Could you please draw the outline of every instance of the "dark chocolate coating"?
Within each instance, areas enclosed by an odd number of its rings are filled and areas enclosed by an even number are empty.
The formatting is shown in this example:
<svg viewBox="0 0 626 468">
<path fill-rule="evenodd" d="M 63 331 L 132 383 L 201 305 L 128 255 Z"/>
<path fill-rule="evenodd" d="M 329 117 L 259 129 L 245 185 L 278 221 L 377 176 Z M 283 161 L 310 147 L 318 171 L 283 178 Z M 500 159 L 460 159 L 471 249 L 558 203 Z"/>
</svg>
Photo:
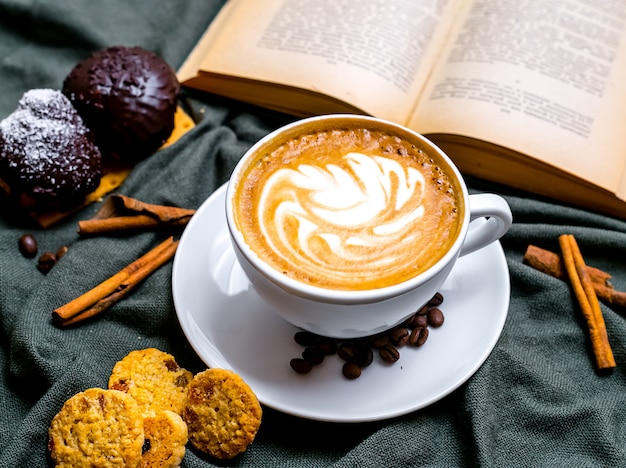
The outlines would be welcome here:
<svg viewBox="0 0 626 468">
<path fill-rule="evenodd" d="M 20 100 L 17 109 L 0 123 L 0 178 L 9 188 L 9 195 L 20 207 L 33 209 L 46 208 L 66 208 L 82 202 L 84 196 L 96 189 L 101 179 L 102 173 L 101 154 L 93 139 L 91 132 L 84 124 L 69 100 L 59 90 L 45 89 L 35 89 L 26 92 Z"/>
<path fill-rule="evenodd" d="M 76 65 L 64 81 L 62 91 L 74 105 L 88 127 L 93 131 L 97 142 L 103 152 L 125 160 L 136 161 L 153 153 L 167 140 L 174 128 L 174 119 L 180 87 L 175 73 L 165 61 L 155 54 L 138 47 L 113 46 L 96 52 L 88 58 Z"/>
</svg>

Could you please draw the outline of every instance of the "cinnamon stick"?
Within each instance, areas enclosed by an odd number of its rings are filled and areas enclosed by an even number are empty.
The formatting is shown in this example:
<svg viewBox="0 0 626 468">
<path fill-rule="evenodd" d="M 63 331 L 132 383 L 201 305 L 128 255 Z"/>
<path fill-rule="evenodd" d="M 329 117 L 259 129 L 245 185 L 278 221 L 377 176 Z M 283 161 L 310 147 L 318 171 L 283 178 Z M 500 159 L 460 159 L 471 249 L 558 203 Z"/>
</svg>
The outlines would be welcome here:
<svg viewBox="0 0 626 468">
<path fill-rule="evenodd" d="M 559 242 L 565 270 L 586 322 L 598 370 L 608 370 L 614 368 L 616 364 L 608 338 L 606 327 L 592 281 L 574 236 L 569 234 L 559 236 Z"/>
<path fill-rule="evenodd" d="M 90 318 L 106 310 L 127 295 L 148 276 L 170 260 L 174 255 L 179 241 L 174 241 L 173 236 L 169 238 L 106 280 L 87 292 L 53 311 L 53 320 L 58 326 L 66 327 Z"/>
<path fill-rule="evenodd" d="M 626 292 L 619 291 L 614 289 L 610 282 L 611 275 L 603 270 L 587 265 L 586 269 L 592 281 L 595 292 L 599 300 L 617 312 L 622 314 L 626 314 Z M 529 245 L 526 251 L 523 259 L 523 263 L 532 267 L 537 270 L 556 278 L 567 281 L 567 275 L 560 255 L 533 245 Z"/>
<path fill-rule="evenodd" d="M 183 226 L 188 222 L 188 218 L 170 221 L 166 223 L 147 215 L 136 215 L 134 216 L 118 216 L 110 218 L 98 219 L 82 220 L 78 222 L 78 231 L 80 235 L 90 235 L 119 232 L 132 230 L 151 229 L 166 226 Z"/>
<path fill-rule="evenodd" d="M 626 292 L 616 290 L 609 286 L 594 283 L 594 289 L 599 300 L 600 300 L 606 305 L 615 311 L 621 314 L 626 314 Z"/>
<path fill-rule="evenodd" d="M 78 221 L 78 232 L 82 235 L 90 235 L 119 232 L 131 230 L 152 229 L 164 227 L 174 227 L 186 225 L 196 211 L 194 210 L 170 206 L 150 204 L 124 195 L 112 195 L 107 198 L 98 211 L 91 219 Z"/>
<path fill-rule="evenodd" d="M 538 270 L 560 279 L 567 279 L 567 274 L 564 268 L 562 260 L 558 254 L 533 245 L 529 245 L 524 257 L 524 262 Z M 595 283 L 606 285 L 611 278 L 610 274 L 599 269 L 589 266 L 585 266 L 592 280 Z"/>
</svg>

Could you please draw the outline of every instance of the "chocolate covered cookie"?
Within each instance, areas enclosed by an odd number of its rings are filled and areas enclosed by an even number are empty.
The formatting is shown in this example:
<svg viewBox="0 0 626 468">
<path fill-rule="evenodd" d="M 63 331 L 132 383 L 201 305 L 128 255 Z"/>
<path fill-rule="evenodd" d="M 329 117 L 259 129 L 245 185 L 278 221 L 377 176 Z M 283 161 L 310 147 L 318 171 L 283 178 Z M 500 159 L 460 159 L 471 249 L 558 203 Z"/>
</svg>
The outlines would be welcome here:
<svg viewBox="0 0 626 468">
<path fill-rule="evenodd" d="M 56 207 L 64 208 L 79 204 L 85 196 L 97 187 L 102 175 L 101 154 L 95 143 L 92 135 L 70 102 L 60 91 L 51 89 L 34 89 L 25 93 L 20 100 L 15 111 L 0 122 L 0 186 L 19 207 L 29 209 Z"/>
<path fill-rule="evenodd" d="M 174 118 L 180 86 L 174 71 L 164 60 L 155 54 L 139 47 L 114 46 L 96 52 L 86 59 L 77 64 L 64 81 L 62 91 L 72 102 L 87 125 L 95 134 L 97 143 L 103 152 L 124 159 L 135 161 L 145 157 L 156 151 L 167 140 L 174 128 Z"/>
</svg>

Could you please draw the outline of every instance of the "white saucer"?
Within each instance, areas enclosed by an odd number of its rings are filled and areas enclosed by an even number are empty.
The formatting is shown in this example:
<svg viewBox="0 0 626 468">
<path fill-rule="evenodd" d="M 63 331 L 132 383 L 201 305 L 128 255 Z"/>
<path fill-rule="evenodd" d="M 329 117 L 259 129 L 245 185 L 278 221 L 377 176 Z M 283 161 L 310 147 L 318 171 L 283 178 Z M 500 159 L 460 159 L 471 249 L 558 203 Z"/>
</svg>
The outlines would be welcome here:
<svg viewBox="0 0 626 468">
<path fill-rule="evenodd" d="M 440 290 L 445 299 L 441 307 L 445 315 L 445 323 L 440 329 L 432 329 L 427 342 L 420 348 L 402 347 L 400 360 L 392 365 L 384 365 L 377 355 L 373 364 L 363 370 L 361 377 L 351 381 L 342 377 L 340 357 L 330 356 L 309 374 L 296 374 L 289 365 L 290 358 L 299 357 L 303 348 L 292 340 L 297 329 L 280 318 L 259 299 L 236 261 L 227 232 L 224 208 L 225 184 L 208 198 L 198 210 L 184 231 L 173 264 L 173 297 L 177 315 L 185 335 L 199 356 L 208 366 L 233 369 L 248 383 L 263 404 L 283 412 L 310 419 L 339 422 L 359 422 L 385 419 L 415 411 L 443 398 L 470 378 L 487 358 L 498 340 L 506 319 L 510 294 L 509 273 L 503 251 L 499 242 L 459 259 L 451 275 Z"/>
</svg>

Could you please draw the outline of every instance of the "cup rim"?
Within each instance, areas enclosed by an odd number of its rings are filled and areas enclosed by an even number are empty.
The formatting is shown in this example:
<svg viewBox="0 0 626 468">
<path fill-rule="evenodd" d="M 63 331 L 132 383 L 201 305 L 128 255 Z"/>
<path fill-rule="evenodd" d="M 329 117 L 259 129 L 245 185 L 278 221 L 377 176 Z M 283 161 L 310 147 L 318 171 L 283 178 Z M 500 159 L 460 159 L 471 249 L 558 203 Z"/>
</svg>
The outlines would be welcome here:
<svg viewBox="0 0 626 468">
<path fill-rule="evenodd" d="M 326 114 L 300 119 L 280 127 L 260 139 L 248 149 L 240 159 L 233 170 L 226 189 L 225 206 L 227 226 L 234 247 L 251 265 L 257 272 L 282 289 L 297 296 L 320 302 L 338 304 L 363 304 L 381 301 L 405 294 L 439 274 L 444 268 L 458 256 L 467 233 L 470 219 L 469 196 L 466 184 L 458 168 L 446 154 L 435 144 L 423 135 L 400 124 L 376 117 L 356 114 Z M 404 281 L 379 288 L 364 290 L 346 290 L 325 288 L 308 284 L 288 277 L 261 259 L 250 247 L 245 240 L 242 233 L 237 229 L 234 219 L 232 199 L 237 185 L 237 179 L 233 180 L 247 165 L 247 160 L 261 148 L 269 143 L 280 134 L 292 132 L 299 128 L 318 121 L 347 121 L 364 122 L 394 129 L 420 141 L 438 154 L 446 163 L 458 181 L 458 185 L 461 190 L 464 207 L 463 219 L 455 240 L 446 253 L 425 271 Z"/>
</svg>

